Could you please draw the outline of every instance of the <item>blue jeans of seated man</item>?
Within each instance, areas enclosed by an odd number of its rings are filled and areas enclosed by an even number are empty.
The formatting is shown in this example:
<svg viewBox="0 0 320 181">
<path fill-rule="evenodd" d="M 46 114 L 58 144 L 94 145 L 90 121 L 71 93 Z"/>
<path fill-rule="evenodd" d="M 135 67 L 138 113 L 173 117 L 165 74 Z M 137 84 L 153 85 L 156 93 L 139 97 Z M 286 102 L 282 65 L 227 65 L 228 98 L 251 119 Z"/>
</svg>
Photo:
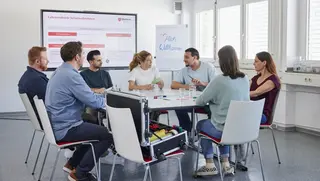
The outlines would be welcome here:
<svg viewBox="0 0 320 181">
<path fill-rule="evenodd" d="M 189 118 L 189 113 L 190 113 L 194 110 L 192 109 L 184 109 L 182 110 L 177 110 L 175 111 L 178 119 L 179 121 L 179 125 L 185 130 L 189 132 L 191 132 L 192 127 L 192 123 L 190 117 Z M 208 117 L 208 119 L 211 119 L 211 112 L 209 106 L 206 106 L 202 108 L 206 113 Z M 197 111 L 198 110 L 195 110 L 195 115 Z"/>
<path fill-rule="evenodd" d="M 197 131 L 199 132 L 203 132 L 212 137 L 219 139 L 221 139 L 222 136 L 222 132 L 216 129 L 212 123 L 210 119 L 205 119 L 207 120 L 202 120 L 197 123 Z M 206 160 L 207 159 L 212 159 L 214 155 L 213 154 L 213 148 L 212 141 L 205 139 L 201 139 L 201 146 L 203 154 Z M 229 157 L 230 147 L 228 146 L 220 146 L 219 148 L 221 157 L 224 158 Z"/>
<path fill-rule="evenodd" d="M 183 110 L 177 110 L 175 111 L 178 119 L 179 121 L 179 126 L 181 127 L 188 132 L 191 132 L 192 126 L 191 120 L 188 114 L 190 112 L 192 112 L 192 109 L 185 109 Z"/>
</svg>

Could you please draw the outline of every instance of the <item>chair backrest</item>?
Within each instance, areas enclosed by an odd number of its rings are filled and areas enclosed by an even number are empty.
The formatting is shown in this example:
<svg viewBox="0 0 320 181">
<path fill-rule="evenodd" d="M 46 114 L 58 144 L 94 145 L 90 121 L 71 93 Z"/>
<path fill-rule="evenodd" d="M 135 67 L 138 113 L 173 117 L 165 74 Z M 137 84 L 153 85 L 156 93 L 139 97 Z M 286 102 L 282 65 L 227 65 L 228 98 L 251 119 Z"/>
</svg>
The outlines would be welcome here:
<svg viewBox="0 0 320 181">
<path fill-rule="evenodd" d="M 262 99 L 258 101 L 231 101 L 228 111 L 221 140 L 221 142 L 230 145 L 247 143 L 257 139 L 259 135 L 260 123 L 263 112 L 263 108 L 265 100 L 266 99 Z"/>
<path fill-rule="evenodd" d="M 38 97 L 36 96 L 32 99 L 34 99 L 35 104 L 38 111 L 39 116 L 41 120 L 44 132 L 47 139 L 49 143 L 56 145 L 56 141 L 51 124 L 50 120 L 48 116 L 46 108 L 42 99 L 38 99 Z"/>
<path fill-rule="evenodd" d="M 139 163 L 143 163 L 144 161 L 140 145 L 135 126 L 132 114 L 130 108 L 116 108 L 108 106 L 107 107 L 107 111 L 111 128 L 114 141 L 114 144 L 117 151 L 121 156 L 129 160 Z"/>
<path fill-rule="evenodd" d="M 280 92 L 280 89 L 279 89 L 276 95 L 273 106 L 271 114 L 268 121 L 268 124 L 272 124 L 274 120 L 275 111 L 277 106 L 279 96 Z"/>
<path fill-rule="evenodd" d="M 36 113 L 33 107 L 32 106 L 32 105 L 29 98 L 26 93 L 22 93 L 21 95 L 20 93 L 20 97 L 23 103 L 29 117 L 34 127 L 34 129 L 38 130 L 42 130 L 41 125 L 40 127 L 39 121 L 36 115 Z"/>
</svg>

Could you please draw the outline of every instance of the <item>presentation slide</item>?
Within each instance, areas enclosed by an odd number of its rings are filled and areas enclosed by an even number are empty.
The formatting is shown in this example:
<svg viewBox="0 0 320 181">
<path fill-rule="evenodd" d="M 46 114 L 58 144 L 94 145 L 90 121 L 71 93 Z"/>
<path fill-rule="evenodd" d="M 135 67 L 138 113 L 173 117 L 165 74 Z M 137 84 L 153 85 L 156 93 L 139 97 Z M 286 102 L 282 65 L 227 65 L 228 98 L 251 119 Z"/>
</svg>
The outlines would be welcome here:
<svg viewBox="0 0 320 181">
<path fill-rule="evenodd" d="M 73 41 L 82 41 L 85 57 L 90 50 L 98 50 L 101 52 L 103 60 L 103 67 L 127 67 L 132 59 L 133 56 L 136 51 L 136 15 L 124 14 L 117 14 L 85 12 L 72 12 L 48 10 L 42 10 L 42 40 L 43 46 L 47 47 L 48 51 L 48 57 L 49 61 L 48 68 L 57 68 L 63 61 L 60 56 L 60 49 L 66 42 Z M 85 59 L 83 67 L 88 67 L 89 63 Z"/>
</svg>

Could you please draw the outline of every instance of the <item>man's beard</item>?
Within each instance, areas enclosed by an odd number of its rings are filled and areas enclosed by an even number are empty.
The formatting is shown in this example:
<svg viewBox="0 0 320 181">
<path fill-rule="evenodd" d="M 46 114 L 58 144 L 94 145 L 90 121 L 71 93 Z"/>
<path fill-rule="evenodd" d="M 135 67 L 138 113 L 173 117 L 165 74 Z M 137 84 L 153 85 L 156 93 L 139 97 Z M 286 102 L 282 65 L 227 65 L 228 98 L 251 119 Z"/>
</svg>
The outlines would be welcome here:
<svg viewBox="0 0 320 181">
<path fill-rule="evenodd" d="M 93 67 L 96 69 L 100 69 L 102 65 L 101 63 L 100 65 L 96 66 Z"/>
<path fill-rule="evenodd" d="M 42 71 L 46 71 L 48 67 L 46 66 L 48 65 L 40 65 L 40 68 Z"/>
</svg>

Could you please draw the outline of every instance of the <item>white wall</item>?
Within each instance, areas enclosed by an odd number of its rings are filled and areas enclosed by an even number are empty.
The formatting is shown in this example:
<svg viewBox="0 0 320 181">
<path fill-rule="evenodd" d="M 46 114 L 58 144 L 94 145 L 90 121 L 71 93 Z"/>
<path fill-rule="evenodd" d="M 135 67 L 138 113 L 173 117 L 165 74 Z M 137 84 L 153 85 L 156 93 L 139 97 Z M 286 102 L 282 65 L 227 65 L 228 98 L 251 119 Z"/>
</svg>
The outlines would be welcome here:
<svg viewBox="0 0 320 181">
<path fill-rule="evenodd" d="M 6 112 L 25 111 L 17 94 L 17 83 L 27 64 L 27 52 L 30 47 L 40 43 L 40 9 L 59 9 L 82 10 L 91 10 L 108 12 L 138 13 L 138 50 L 145 49 L 155 53 L 155 39 L 154 37 L 156 24 L 176 24 L 178 23 L 189 24 L 191 28 L 191 45 L 195 46 L 195 13 L 213 7 L 213 0 L 183 0 L 185 12 L 181 15 L 176 15 L 172 13 L 172 0 L 120 0 L 116 1 L 108 0 L 95 0 L 95 3 L 89 3 L 83 0 L 55 1 L 47 1 L 33 0 L 25 1 L 11 0 L 5 5 L 2 0 L 0 7 L 2 25 L 0 29 L 0 38 L 1 42 L 0 47 L 1 58 L 0 77 L 1 92 L 0 97 L 0 112 Z M 282 81 L 283 83 L 275 116 L 275 120 L 279 125 L 288 127 L 295 126 L 320 131 L 320 121 L 317 120 L 320 115 L 320 86 L 306 85 L 299 83 L 296 77 L 290 75 L 288 79 Z M 294 28 L 300 27 L 295 22 L 298 12 L 291 9 L 289 10 L 280 8 L 272 8 L 273 13 L 276 14 L 272 21 L 276 25 L 272 27 L 273 35 L 273 51 L 280 60 L 276 59 L 282 77 L 287 75 L 284 71 L 288 63 L 288 57 L 295 56 L 300 54 L 301 45 L 300 40 L 297 34 L 302 31 Z M 126 77 L 128 75 L 126 70 L 122 71 L 110 71 L 114 83 L 122 87 L 127 87 Z M 300 0 L 283 0 L 284 5 L 289 4 L 289 7 L 297 7 Z M 165 80 L 166 87 L 170 86 L 171 74 L 170 72 L 161 73 Z M 282 1 L 274 0 L 270 0 L 274 7 L 278 7 Z M 251 76 L 254 75 L 254 71 L 250 70 L 243 70 Z M 280 12 L 289 13 L 282 16 Z M 21 24 L 27 22 L 27 26 Z M 302 21 L 301 18 L 297 21 Z"/>
<path fill-rule="evenodd" d="M 1 56 L 0 63 L 0 83 L 1 87 L 0 102 L 0 112 L 8 112 L 25 111 L 17 92 L 17 84 L 27 65 L 27 53 L 28 49 L 35 45 L 40 45 L 40 9 L 76 10 L 98 11 L 105 12 L 138 13 L 138 51 L 144 49 L 149 51 L 154 54 L 155 50 L 155 25 L 176 24 L 179 22 L 179 16 L 172 13 L 173 9 L 173 0 L 96 0 L 92 1 L 82 0 L 57 0 L 53 1 L 43 0 L 27 0 L 29 1 L 14 0 L 6 1 L 2 0 L 0 4 L 0 10 L 1 14 L 0 19 L 1 24 L 0 33 L 1 46 L 0 49 Z M 121 79 L 119 74 L 114 74 L 115 81 L 126 81 Z"/>
</svg>

